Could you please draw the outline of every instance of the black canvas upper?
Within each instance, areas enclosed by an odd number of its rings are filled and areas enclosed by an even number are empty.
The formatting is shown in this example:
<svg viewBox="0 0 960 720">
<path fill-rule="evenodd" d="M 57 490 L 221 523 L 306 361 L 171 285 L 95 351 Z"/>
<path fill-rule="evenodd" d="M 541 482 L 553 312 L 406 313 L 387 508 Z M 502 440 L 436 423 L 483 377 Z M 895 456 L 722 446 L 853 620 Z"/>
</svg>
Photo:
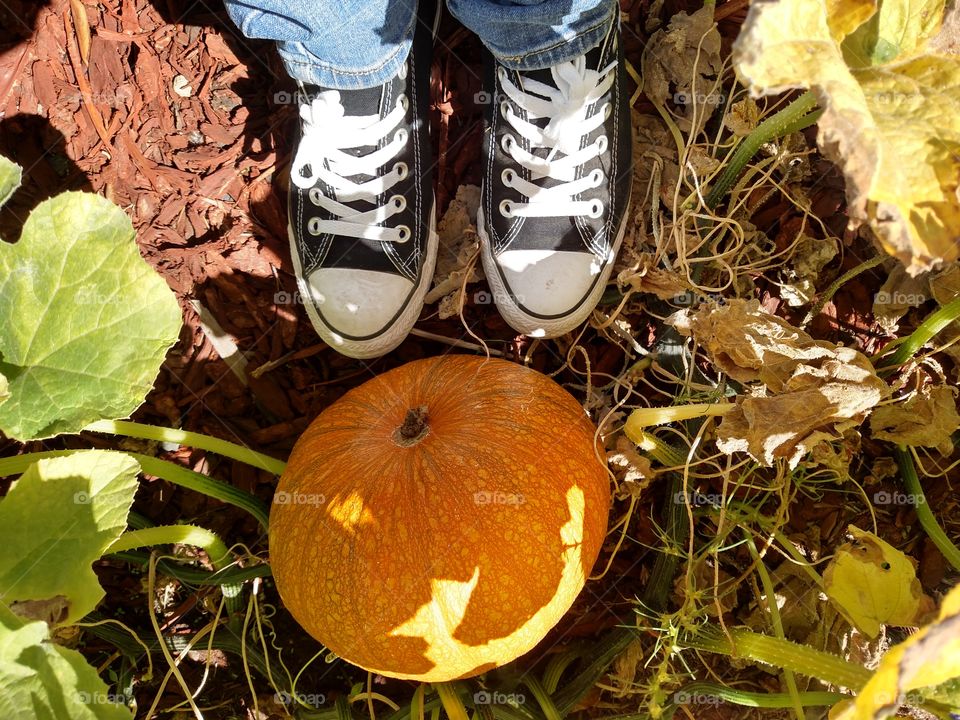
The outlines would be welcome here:
<svg viewBox="0 0 960 720">
<path fill-rule="evenodd" d="M 401 93 L 406 94 L 409 104 L 404 121 L 377 146 L 343 150 L 357 156 L 365 155 L 387 144 L 401 127 L 409 132 L 409 140 L 401 153 L 381 167 L 381 174 L 392 173 L 396 163 L 406 163 L 408 174 L 379 198 L 377 204 L 382 205 L 395 195 L 404 196 L 407 208 L 385 220 L 385 225 L 391 227 L 408 226 L 411 231 L 411 238 L 404 243 L 386 242 L 325 234 L 314 236 L 306 228 L 311 218 L 338 219 L 309 200 L 309 191 L 290 183 L 289 217 L 303 276 L 307 277 L 319 267 L 360 269 L 403 275 L 416 285 L 424 262 L 433 208 L 432 175 L 432 155 L 428 133 L 429 83 L 432 37 L 429 19 L 417 21 L 413 45 L 407 60 L 407 74 L 405 78 L 397 76 L 383 85 L 372 89 L 338 91 L 346 115 L 378 115 L 382 118 L 395 108 Z M 343 203 L 363 213 L 374 206 L 363 200 Z M 334 190 L 318 178 L 317 185 L 327 197 L 336 198 Z M 308 85 L 302 89 L 310 98 L 327 89 Z M 371 180 L 369 175 L 354 175 L 347 178 L 359 183 Z"/>
<path fill-rule="evenodd" d="M 502 199 L 521 204 L 527 201 L 518 190 L 504 186 L 501 177 L 502 169 L 509 168 L 531 182 L 531 172 L 515 161 L 502 147 L 502 139 L 507 133 L 523 148 L 545 158 L 550 150 L 545 148 L 531 149 L 529 141 L 519 135 L 502 115 L 500 104 L 504 101 L 510 104 L 512 112 L 526 120 L 526 113 L 509 99 L 501 85 L 497 69 L 502 67 L 492 56 L 488 56 L 486 80 L 494 100 L 488 110 L 485 144 L 487 166 L 485 170 L 482 201 L 485 230 L 494 257 L 509 249 L 591 252 L 603 263 L 614 245 L 629 202 L 632 168 L 632 151 L 629 101 L 618 24 L 615 20 L 605 40 L 587 53 L 586 64 L 589 69 L 601 70 L 616 61 L 615 78 L 610 90 L 588 109 L 587 117 L 603 111 L 604 104 L 611 103 L 612 112 L 606 121 L 581 139 L 580 149 L 592 144 L 603 134 L 608 138 L 607 151 L 579 167 L 575 178 L 579 179 L 599 167 L 604 172 L 604 183 L 573 198 L 577 200 L 600 199 L 605 208 L 600 217 L 504 217 L 499 210 Z M 518 71 L 507 69 L 509 80 L 522 91 L 524 78 L 530 78 L 555 88 L 550 70 Z M 544 188 L 559 183 L 550 177 L 532 181 Z M 531 121 L 539 127 L 545 127 L 547 118 Z M 514 299 L 522 307 L 517 294 Z M 524 307 L 529 314 L 538 315 Z"/>
</svg>

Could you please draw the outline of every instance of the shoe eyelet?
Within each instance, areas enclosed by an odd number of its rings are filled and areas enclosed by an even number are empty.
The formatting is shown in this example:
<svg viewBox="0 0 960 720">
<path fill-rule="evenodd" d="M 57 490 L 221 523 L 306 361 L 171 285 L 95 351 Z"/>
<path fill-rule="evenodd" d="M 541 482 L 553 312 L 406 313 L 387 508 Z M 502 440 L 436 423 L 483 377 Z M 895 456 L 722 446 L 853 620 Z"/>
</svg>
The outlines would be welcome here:
<svg viewBox="0 0 960 720">
<path fill-rule="evenodd" d="M 509 117 L 512 111 L 510 105 L 506 100 L 502 100 L 499 105 L 500 113 L 504 118 Z"/>
<path fill-rule="evenodd" d="M 409 110 L 410 105 L 409 100 L 405 94 L 401 94 L 398 98 L 397 102 L 397 106 L 401 107 L 405 112 Z"/>
<path fill-rule="evenodd" d="M 406 225 L 401 225 L 396 228 L 398 235 L 396 242 L 401 243 L 406 243 L 411 238 L 412 234 L 410 228 Z"/>
<path fill-rule="evenodd" d="M 404 128 L 399 128 L 394 135 L 394 141 L 405 145 L 407 141 L 409 136 L 407 130 Z"/>
<path fill-rule="evenodd" d="M 497 66 L 497 76 L 501 81 L 507 79 L 508 72 L 506 68 L 502 66 Z"/>
<path fill-rule="evenodd" d="M 606 103 L 603 108 L 602 113 L 603 111 L 604 120 L 608 119 L 611 116 L 613 108 L 611 103 Z"/>
<path fill-rule="evenodd" d="M 501 141 L 501 147 L 505 153 L 510 153 L 512 148 L 515 143 L 515 139 L 511 134 L 507 133 L 502 136 Z"/>
<path fill-rule="evenodd" d="M 398 78 L 402 80 L 407 78 L 408 71 L 407 64 L 405 63 L 400 66 L 398 73 Z"/>
<path fill-rule="evenodd" d="M 405 196 L 397 194 L 393 196 L 390 201 L 395 208 L 397 212 L 401 212 L 407 208 L 407 202 Z"/>
<path fill-rule="evenodd" d="M 602 169 L 597 168 L 592 171 L 590 175 L 594 187 L 597 187 L 601 185 L 604 179 L 604 174 Z"/>
<path fill-rule="evenodd" d="M 308 196 L 310 200 L 314 205 L 319 206 L 321 205 L 320 200 L 322 194 L 319 188 L 313 186 L 308 192 Z"/>
<path fill-rule="evenodd" d="M 310 234 L 314 236 L 317 236 L 321 234 L 320 227 L 319 229 L 320 218 L 315 217 L 311 217 L 307 224 L 307 229 Z"/>
<path fill-rule="evenodd" d="M 604 209 L 603 203 L 599 200 L 594 200 L 591 204 L 590 212 L 588 213 L 588 217 L 595 219 L 600 217 L 603 213 Z"/>
<path fill-rule="evenodd" d="M 512 181 L 516 174 L 513 170 L 509 168 L 505 168 L 501 174 L 501 179 L 504 186 L 509 188 L 512 187 Z"/>
<path fill-rule="evenodd" d="M 599 155 L 605 153 L 608 148 L 609 141 L 606 135 L 601 135 L 595 142 L 597 149 Z"/>
<path fill-rule="evenodd" d="M 399 180 L 404 180 L 408 175 L 409 171 L 408 167 L 406 163 L 401 161 L 396 163 L 393 168 L 396 175 Z"/>
<path fill-rule="evenodd" d="M 503 199 L 499 206 L 499 210 L 502 216 L 509 219 L 513 217 L 512 210 L 512 204 L 509 200 Z"/>
</svg>

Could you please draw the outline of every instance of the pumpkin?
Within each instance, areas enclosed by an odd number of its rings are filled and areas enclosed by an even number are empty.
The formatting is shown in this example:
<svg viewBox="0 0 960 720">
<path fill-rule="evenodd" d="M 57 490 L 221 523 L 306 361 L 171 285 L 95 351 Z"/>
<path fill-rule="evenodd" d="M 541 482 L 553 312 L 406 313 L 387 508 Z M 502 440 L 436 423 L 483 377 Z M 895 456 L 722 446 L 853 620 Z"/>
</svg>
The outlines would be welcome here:
<svg viewBox="0 0 960 720">
<path fill-rule="evenodd" d="M 558 384 L 538 372 L 507 361 L 455 355 L 415 361 L 392 370 L 348 392 L 319 415 L 296 442 L 272 503 L 269 539 L 273 576 L 284 605 L 305 630 L 337 655 L 359 667 L 387 676 L 433 682 L 472 676 L 508 662 L 532 649 L 569 609 L 594 564 L 606 532 L 611 489 L 594 429 L 579 403 Z"/>
</svg>

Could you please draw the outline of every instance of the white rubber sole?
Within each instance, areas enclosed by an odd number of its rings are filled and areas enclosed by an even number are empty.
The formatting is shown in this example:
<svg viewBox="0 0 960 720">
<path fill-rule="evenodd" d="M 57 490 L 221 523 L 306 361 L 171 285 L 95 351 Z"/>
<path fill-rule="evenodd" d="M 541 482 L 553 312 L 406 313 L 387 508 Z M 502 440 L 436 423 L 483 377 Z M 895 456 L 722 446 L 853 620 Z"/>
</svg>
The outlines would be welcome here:
<svg viewBox="0 0 960 720">
<path fill-rule="evenodd" d="M 423 269 L 419 281 L 405 310 L 381 334 L 367 340 L 352 340 L 339 336 L 324 323 L 313 304 L 309 287 L 303 274 L 295 242 L 292 226 L 288 222 L 288 239 L 300 297 L 309 318 L 316 332 L 325 343 L 342 354 L 357 359 L 370 359 L 382 356 L 399 346 L 408 335 L 418 319 L 423 307 L 423 300 L 432 282 L 438 250 L 438 236 L 436 230 L 435 202 L 430 209 L 430 226 Z"/>
<path fill-rule="evenodd" d="M 601 272 L 597 283 L 587 298 L 575 312 L 559 318 L 545 320 L 525 313 L 513 300 L 505 284 L 501 279 L 484 226 L 483 205 L 479 207 L 477 219 L 477 230 L 480 241 L 482 262 L 486 276 L 496 304 L 501 315 L 512 328 L 525 335 L 540 338 L 550 338 L 562 335 L 574 329 L 587 319 L 601 298 L 613 269 L 629 219 L 630 203 L 628 202 L 619 231 L 611 251 L 613 256 L 611 260 Z"/>
</svg>

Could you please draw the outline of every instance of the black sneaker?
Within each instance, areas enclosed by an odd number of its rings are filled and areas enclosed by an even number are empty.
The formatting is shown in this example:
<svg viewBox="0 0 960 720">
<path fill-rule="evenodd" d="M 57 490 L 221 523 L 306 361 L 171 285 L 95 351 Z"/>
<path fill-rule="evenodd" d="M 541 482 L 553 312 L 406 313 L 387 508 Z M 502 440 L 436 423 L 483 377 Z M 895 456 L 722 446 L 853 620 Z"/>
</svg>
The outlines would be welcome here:
<svg viewBox="0 0 960 720">
<path fill-rule="evenodd" d="M 292 257 L 300 293 L 309 317 L 321 338 L 341 353 L 356 358 L 371 358 L 385 354 L 401 343 L 420 315 L 424 296 L 432 279 L 437 251 L 432 173 L 432 154 L 428 132 L 430 58 L 433 40 L 431 26 L 418 21 L 411 51 L 398 75 L 380 87 L 361 90 L 332 90 L 310 85 L 301 88 L 301 139 L 292 164 L 289 203 L 289 234 Z"/>
<path fill-rule="evenodd" d="M 632 177 L 632 138 L 628 91 L 619 39 L 619 22 L 616 18 L 599 46 L 571 62 L 536 71 L 513 71 L 492 59 L 490 85 L 494 89 L 485 142 L 486 164 L 478 223 L 484 269 L 500 313 L 515 330 L 534 337 L 554 337 L 569 331 L 585 320 L 602 296 L 626 227 Z"/>
</svg>

